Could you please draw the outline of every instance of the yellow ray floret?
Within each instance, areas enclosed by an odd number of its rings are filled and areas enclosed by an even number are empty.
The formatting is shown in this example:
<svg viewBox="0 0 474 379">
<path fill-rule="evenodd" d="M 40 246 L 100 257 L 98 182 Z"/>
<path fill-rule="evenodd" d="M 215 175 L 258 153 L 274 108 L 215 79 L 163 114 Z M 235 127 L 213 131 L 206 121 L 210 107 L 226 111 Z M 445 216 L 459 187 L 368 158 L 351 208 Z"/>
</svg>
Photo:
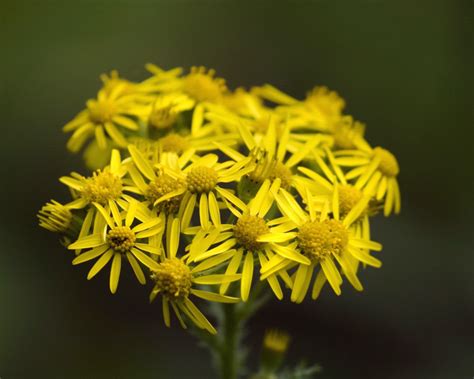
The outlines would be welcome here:
<svg viewBox="0 0 474 379">
<path fill-rule="evenodd" d="M 242 276 L 240 292 L 243 301 L 248 301 L 254 274 L 254 267 L 264 265 L 275 255 L 280 255 L 303 264 L 310 264 L 310 260 L 302 255 L 286 249 L 282 244 L 293 237 L 291 233 L 282 233 L 289 227 L 283 222 L 269 225 L 266 219 L 272 207 L 274 199 L 272 193 L 277 191 L 280 186 L 280 180 L 278 179 L 271 184 L 268 179 L 262 184 L 254 199 L 247 204 L 239 200 L 228 205 L 237 219 L 235 224 L 223 224 L 211 230 L 201 229 L 196 235 L 190 247 L 189 260 L 199 262 L 206 260 L 202 265 L 209 268 L 221 265 L 226 265 L 225 275 L 231 275 L 241 272 Z M 287 286 L 291 287 L 292 282 L 289 276 L 284 270 L 278 273 L 267 277 L 268 283 L 277 298 L 281 300 L 284 296 L 278 277 L 282 278 Z M 225 294 L 229 287 L 229 283 L 223 283 L 220 289 L 220 294 Z"/>
<path fill-rule="evenodd" d="M 88 100 L 86 104 L 87 108 L 82 111 L 71 121 L 63 127 L 63 132 L 73 132 L 66 146 L 72 151 L 75 152 L 79 151 L 87 140 L 95 137 L 98 145 L 101 149 L 105 149 L 112 141 L 118 146 L 123 148 L 127 146 L 127 141 L 124 132 L 127 131 L 136 132 L 139 128 L 139 121 L 146 113 L 146 107 L 140 106 L 136 101 L 133 94 L 129 95 L 126 91 L 127 87 L 127 83 L 121 83 L 114 86 L 110 91 L 104 88 L 99 91 L 97 98 Z"/>
<path fill-rule="evenodd" d="M 331 218 L 328 211 L 329 206 L 323 207 L 319 210 L 313 208 L 313 202 L 309 199 L 304 199 L 309 208 L 308 212 L 302 209 L 295 199 L 285 189 L 281 189 L 275 195 L 276 201 L 282 213 L 291 220 L 294 225 L 288 232 L 295 238 L 290 239 L 287 248 L 308 258 L 311 263 L 307 264 L 297 263 L 297 270 L 294 275 L 291 300 L 298 303 L 304 300 L 316 268 L 320 268 L 313 286 L 312 295 L 313 299 L 317 298 L 323 285 L 327 280 L 337 295 L 341 293 L 340 286 L 342 282 L 341 271 L 356 290 L 362 290 L 362 286 L 354 271 L 352 263 L 350 259 L 354 258 L 366 264 L 376 267 L 381 267 L 381 262 L 369 254 L 366 249 L 380 251 L 381 245 L 375 242 L 355 237 L 351 229 L 352 221 L 357 218 L 360 208 L 354 207 L 345 219 L 341 220 L 336 213 Z M 295 262 L 287 258 L 276 256 L 261 268 L 262 279 L 283 269 L 287 269 L 295 266 Z M 336 262 L 341 268 L 337 268 Z"/>
<path fill-rule="evenodd" d="M 162 309 L 165 326 L 171 326 L 170 305 L 182 327 L 186 329 L 186 324 L 182 314 L 198 327 L 207 331 L 212 334 L 217 333 L 215 329 L 190 298 L 192 296 L 212 302 L 231 303 L 239 302 L 238 298 L 223 295 L 199 288 L 200 285 L 212 286 L 235 281 L 240 279 L 240 275 L 214 274 L 208 274 L 204 273 L 206 266 L 191 266 L 183 257 L 179 257 L 180 223 L 178 218 L 169 219 L 166 238 L 167 243 L 164 249 L 164 253 L 158 257 L 157 266 L 152 269 L 151 278 L 155 285 L 150 295 L 151 302 L 160 294 L 162 298 Z"/>
<path fill-rule="evenodd" d="M 397 159 L 390 151 L 380 147 L 376 147 L 365 150 L 343 150 L 335 152 L 336 159 L 335 160 L 338 165 L 350 169 L 345 175 L 347 180 L 353 182 L 355 187 L 375 197 L 376 201 L 383 201 L 384 216 L 388 216 L 393 212 L 397 215 L 401 209 L 401 197 L 397 177 L 400 171 Z"/>
<path fill-rule="evenodd" d="M 86 262 L 98 258 L 87 275 L 88 281 L 104 268 L 112 260 L 109 282 L 110 291 L 115 294 L 119 282 L 122 260 L 127 259 L 139 282 L 145 285 L 145 276 L 139 263 L 152 270 L 158 268 L 157 262 L 148 255 L 160 255 L 160 240 L 155 237 L 164 231 L 162 220 L 143 209 L 137 201 L 133 200 L 121 211 L 112 201 L 108 211 L 101 204 L 94 203 L 100 214 L 100 218 L 96 221 L 92 234 L 83 236 L 68 246 L 68 249 L 82 251 L 73 261 L 74 265 Z"/>
</svg>

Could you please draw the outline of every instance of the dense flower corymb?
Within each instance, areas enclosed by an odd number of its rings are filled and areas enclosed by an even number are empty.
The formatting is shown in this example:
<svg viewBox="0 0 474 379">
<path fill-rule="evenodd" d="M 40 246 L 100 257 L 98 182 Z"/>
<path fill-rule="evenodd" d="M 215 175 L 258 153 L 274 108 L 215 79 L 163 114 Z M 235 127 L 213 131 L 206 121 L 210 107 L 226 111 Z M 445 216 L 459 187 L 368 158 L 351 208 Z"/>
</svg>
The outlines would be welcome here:
<svg viewBox="0 0 474 379">
<path fill-rule="evenodd" d="M 62 128 L 70 135 L 67 146 L 73 153 L 84 149 L 85 162 L 95 171 L 85 175 L 74 172 L 59 179 L 70 191 L 71 199 L 63 204 L 53 200 L 42 207 L 38 214 L 40 226 L 61 235 L 62 241 L 73 254 L 73 265 L 95 261 L 87 276 L 89 280 L 110 264 L 108 279 L 110 291 L 116 294 L 124 260 L 128 263 L 140 284 L 151 283 L 149 301 L 160 298 L 164 323 L 170 327 L 173 313 L 184 328 L 191 324 L 212 334 L 218 332 L 202 311 L 201 302 L 233 303 L 250 301 L 255 288 L 268 287 L 278 300 L 288 294 L 293 302 L 300 303 L 309 295 L 317 299 L 326 282 L 338 296 L 346 279 L 358 292 L 363 289 L 363 267 L 378 267 L 382 265 L 378 252 L 383 248 L 371 235 L 370 221 L 380 210 L 385 217 L 401 211 L 401 198 L 398 180 L 400 168 L 394 153 L 384 147 L 372 147 L 365 138 L 365 125 L 345 113 L 345 101 L 339 94 L 325 87 L 314 87 L 301 101 L 268 84 L 255 88 L 230 90 L 212 68 L 196 67 L 185 73 L 181 68 L 166 70 L 147 64 L 151 76 L 140 82 L 130 82 L 114 71 L 101 77 L 103 85 L 96 96 L 86 102 L 86 108 Z M 266 340 L 269 349 L 284 352 L 288 339 L 271 333 Z"/>
</svg>

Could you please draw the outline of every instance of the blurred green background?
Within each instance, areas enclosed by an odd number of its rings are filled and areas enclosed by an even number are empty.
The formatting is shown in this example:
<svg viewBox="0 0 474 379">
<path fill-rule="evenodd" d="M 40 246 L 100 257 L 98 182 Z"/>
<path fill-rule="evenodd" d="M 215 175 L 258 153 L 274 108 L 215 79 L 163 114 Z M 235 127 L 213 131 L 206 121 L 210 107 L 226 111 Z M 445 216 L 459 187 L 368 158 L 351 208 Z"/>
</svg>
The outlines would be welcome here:
<svg viewBox="0 0 474 379">
<path fill-rule="evenodd" d="M 318 302 L 306 301 L 302 306 L 273 302 L 253 319 L 247 345 L 257 353 L 264 328 L 277 327 L 288 330 L 293 336 L 289 358 L 294 364 L 300 358 L 323 364 L 322 378 L 471 378 L 474 374 L 473 147 L 473 1 L 447 1 L 409 2 L 373 0 L 349 1 L 336 0 L 271 2 L 113 0 L 89 1 L 42 1 L 2 1 L 0 7 L 1 142 L 0 365 L 0 378 L 214 378 L 207 352 L 182 330 L 164 328 L 159 304 L 148 305 L 146 292 L 129 277 L 122 281 L 118 295 L 110 296 L 105 273 L 92 281 L 85 281 L 87 267 L 72 267 L 70 254 L 56 242 L 56 236 L 38 228 L 35 213 L 50 198 L 66 200 L 66 191 L 57 178 L 74 170 L 85 172 L 80 158 L 67 152 L 61 126 L 73 117 L 100 86 L 98 75 L 116 68 L 123 75 L 136 81 L 145 77 L 144 63 L 153 62 L 163 67 L 204 65 L 215 68 L 220 76 L 227 78 L 230 87 L 271 83 L 299 98 L 316 83 L 336 90 L 348 101 L 347 111 L 368 124 L 368 140 L 393 150 L 401 164 L 402 215 L 388 219 L 378 218 L 373 224 L 375 239 L 384 243 L 382 270 L 367 269 L 361 277 L 366 290 L 359 294 L 346 285 L 339 299 L 326 288 Z M 252 354 L 249 361 L 255 366 L 257 355 Z"/>
</svg>

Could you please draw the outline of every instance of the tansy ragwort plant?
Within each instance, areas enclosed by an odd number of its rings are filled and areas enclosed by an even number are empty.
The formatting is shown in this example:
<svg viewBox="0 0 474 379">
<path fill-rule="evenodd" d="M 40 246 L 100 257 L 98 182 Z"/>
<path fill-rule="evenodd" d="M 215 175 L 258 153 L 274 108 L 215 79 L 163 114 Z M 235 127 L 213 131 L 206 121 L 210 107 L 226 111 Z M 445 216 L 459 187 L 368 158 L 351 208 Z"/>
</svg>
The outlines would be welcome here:
<svg viewBox="0 0 474 379">
<path fill-rule="evenodd" d="M 72 265 L 90 265 L 88 280 L 109 266 L 109 287 L 112 294 L 117 292 L 124 261 L 141 285 L 151 283 L 148 290 L 150 302 L 161 301 L 164 323 L 169 327 L 175 320 L 184 328 L 190 327 L 213 350 L 222 378 L 235 378 L 246 373 L 239 351 L 242 324 L 269 293 L 280 300 L 287 296 L 293 303 L 300 303 L 309 297 L 315 301 L 326 284 L 339 296 L 345 279 L 358 291 L 362 291 L 361 268 L 382 266 L 376 253 L 383 247 L 370 236 L 370 218 L 380 211 L 386 216 L 400 212 L 401 202 L 397 179 L 399 168 L 395 155 L 381 147 L 372 147 L 364 137 L 365 126 L 344 113 L 345 102 L 338 94 L 323 87 L 316 87 L 301 101 L 269 85 L 230 91 L 214 71 L 199 67 L 184 75 L 179 68 L 166 71 L 150 64 L 146 66 L 152 76 L 141 82 L 132 82 L 122 78 L 115 71 L 102 77 L 103 85 L 95 98 L 87 101 L 85 108 L 62 129 L 70 135 L 67 147 L 74 153 L 84 148 L 85 163 L 94 171 L 87 176 L 74 172 L 59 179 L 70 190 L 71 200 L 63 205 L 52 199 L 38 213 L 41 227 L 60 234 L 63 243 L 72 253 Z M 267 351 L 255 378 L 275 377 L 282 354 L 272 362 Z M 288 338 L 273 331 L 266 339 L 266 346 L 280 353 L 286 349 Z M 285 377 L 308 377 L 314 370 L 286 371 Z M 208 311 L 215 319 L 209 321 L 202 311 Z M 206 306 L 206 302 L 224 305 Z"/>
</svg>

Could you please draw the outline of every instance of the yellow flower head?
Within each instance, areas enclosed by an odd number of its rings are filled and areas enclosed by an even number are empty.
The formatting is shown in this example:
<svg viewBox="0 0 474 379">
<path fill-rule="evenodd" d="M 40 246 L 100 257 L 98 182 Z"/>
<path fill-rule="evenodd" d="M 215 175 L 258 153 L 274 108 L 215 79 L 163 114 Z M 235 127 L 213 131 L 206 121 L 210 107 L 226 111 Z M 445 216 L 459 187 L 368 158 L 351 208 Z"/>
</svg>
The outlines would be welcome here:
<svg viewBox="0 0 474 379">
<path fill-rule="evenodd" d="M 344 114 L 345 100 L 327 87 L 315 87 L 302 99 L 295 98 L 268 84 L 248 90 L 238 88 L 231 92 L 211 68 L 193 67 L 186 73 L 180 68 L 165 69 L 147 63 L 149 77 L 139 82 L 128 81 L 115 71 L 101 76 L 103 86 L 78 115 L 62 129 L 70 135 L 67 146 L 74 153 L 87 146 L 84 152 L 85 163 L 95 171 L 87 176 L 74 172 L 59 179 L 70 191 L 71 201 L 63 205 L 55 201 L 48 202 L 38 213 L 40 227 L 61 234 L 64 244 L 75 253 L 73 265 L 94 261 L 88 275 L 89 280 L 110 263 L 109 286 L 112 293 L 117 292 L 123 260 L 127 260 L 140 284 L 144 284 L 147 276 L 152 282 L 150 301 L 160 296 L 165 326 L 170 326 L 173 313 L 184 328 L 190 323 L 211 333 L 217 331 L 198 307 L 201 301 L 228 303 L 251 301 L 258 296 L 257 280 L 270 287 L 276 298 L 282 299 L 287 288 L 292 302 L 301 303 L 311 288 L 311 297 L 316 300 L 326 282 L 338 296 L 345 277 L 358 292 L 363 289 L 358 276 L 362 265 L 381 267 L 381 261 L 373 253 L 383 247 L 372 240 L 369 220 L 382 207 L 386 216 L 400 211 L 401 202 L 398 178 L 400 167 L 394 154 L 381 147 L 372 148 L 364 137 L 365 125 Z M 288 344 L 288 335 L 271 331 L 265 336 L 260 375 L 276 374 Z M 124 161 L 118 149 L 123 149 Z"/>
<path fill-rule="evenodd" d="M 211 69 L 207 70 L 204 66 L 192 67 L 190 73 L 184 78 L 183 89 L 188 95 L 200 102 L 209 101 L 219 101 L 223 95 L 227 90 L 224 79 L 215 77 L 215 70 Z"/>
<path fill-rule="evenodd" d="M 65 232 L 70 228 L 73 216 L 71 210 L 67 207 L 52 199 L 51 202 L 45 204 L 38 213 L 39 223 L 40 226 L 52 232 L 60 233 Z"/>
<path fill-rule="evenodd" d="M 298 263 L 298 267 L 292 288 L 291 300 L 299 303 L 303 300 L 308 290 L 315 269 L 320 266 L 321 268 L 314 283 L 312 294 L 313 299 L 317 298 L 323 285 L 327 279 L 337 296 L 341 293 L 340 286 L 343 280 L 334 261 L 339 264 L 343 273 L 357 290 L 362 290 L 362 286 L 354 271 L 352 257 L 368 265 L 380 268 L 381 262 L 369 254 L 367 249 L 378 251 L 381 250 L 381 245 L 370 240 L 355 237 L 351 228 L 353 221 L 359 217 L 360 208 L 354 207 L 349 215 L 341 221 L 337 213 L 332 214 L 332 219 L 329 214 L 329 204 L 319 210 L 313 206 L 309 189 L 305 201 L 308 206 L 308 213 L 301 207 L 291 194 L 281 188 L 279 193 L 274 196 L 283 215 L 293 223 L 294 227 L 289 229 L 293 239 L 287 247 L 296 253 L 308 258 L 310 262 Z M 275 256 L 266 266 L 262 267 L 262 279 L 283 269 L 295 266 L 295 262 L 282 256 Z"/>
<path fill-rule="evenodd" d="M 113 70 L 108 74 L 103 74 L 99 76 L 103 84 L 103 88 L 105 92 L 110 94 L 118 86 L 122 87 L 122 93 L 126 95 L 133 94 L 137 89 L 137 84 L 130 81 L 121 77 L 120 76 L 117 70 Z"/>
<path fill-rule="evenodd" d="M 172 214 L 176 213 L 179 209 L 183 195 L 186 190 L 185 180 L 170 175 L 157 167 L 163 159 L 160 149 L 159 143 L 155 152 L 158 154 L 154 160 L 155 155 L 149 151 L 141 149 L 134 145 L 129 145 L 129 151 L 131 155 L 133 164 L 128 165 L 128 169 L 132 186 L 127 187 L 129 191 L 143 196 L 150 206 L 155 208 L 159 213 Z M 188 162 L 189 156 L 182 160 L 182 165 Z M 158 161 L 155 165 L 156 160 Z"/>
<path fill-rule="evenodd" d="M 254 116 L 257 111 L 263 107 L 261 99 L 257 96 L 252 93 L 247 91 L 243 88 L 237 88 L 235 91 L 227 93 L 223 96 L 222 101 L 222 105 L 228 109 L 229 111 L 238 115 L 250 117 Z"/>
<path fill-rule="evenodd" d="M 342 150 L 356 149 L 359 148 L 364 149 L 368 146 L 363 137 L 365 129 L 365 125 L 357 121 L 354 121 L 351 116 L 343 116 L 334 124 L 333 135 L 333 144 L 335 149 Z"/>
<path fill-rule="evenodd" d="M 166 152 L 173 152 L 180 155 L 190 148 L 190 143 L 186 137 L 176 133 L 171 133 L 166 136 L 161 138 L 160 138 L 158 143 L 160 144 L 161 151 Z"/>
<path fill-rule="evenodd" d="M 63 132 L 74 132 L 69 140 L 67 145 L 70 150 L 74 152 L 79 151 L 87 140 L 94 136 L 100 148 L 104 149 L 112 142 L 121 148 L 126 147 L 127 143 L 124 131 L 135 132 L 139 129 L 139 121 L 144 115 L 145 108 L 137 105 L 136 100 L 133 95 L 127 95 L 126 91 L 129 87 L 126 82 L 116 84 L 110 91 L 108 87 L 100 90 L 96 99 L 91 99 L 86 102 L 87 108 L 79 113 L 75 118 L 63 127 Z"/>
<path fill-rule="evenodd" d="M 170 310 L 170 305 L 183 328 L 187 327 L 182 316 L 182 312 L 198 327 L 207 331 L 212 334 L 216 333 L 215 329 L 190 298 L 192 296 L 212 302 L 231 303 L 239 302 L 238 298 L 219 294 L 198 288 L 202 285 L 218 285 L 235 281 L 240 279 L 240 275 L 220 274 L 208 274 L 204 272 L 209 268 L 209 264 L 205 261 L 197 265 L 191 265 L 185 258 L 179 248 L 180 234 L 180 220 L 176 218 L 168 218 L 166 232 L 166 242 L 163 253 L 158 258 L 157 266 L 152 269 L 151 276 L 154 286 L 150 296 L 150 302 L 154 301 L 158 295 L 162 295 L 162 306 L 165 325 L 170 327 L 171 323 Z"/>
<path fill-rule="evenodd" d="M 150 128 L 154 128 L 160 130 L 172 128 L 171 127 L 176 123 L 179 113 L 192 109 L 194 106 L 195 102 L 186 95 L 178 93 L 171 93 L 169 94 L 160 95 L 154 102 L 148 117 L 148 123 Z"/>
<path fill-rule="evenodd" d="M 123 184 L 122 179 L 126 172 L 126 166 L 122 164 L 120 154 L 117 150 L 113 150 L 111 156 L 110 165 L 102 169 L 96 170 L 89 178 L 73 172 L 70 176 L 65 176 L 60 178 L 61 182 L 69 187 L 75 194 L 77 199 L 67 205 L 74 209 L 81 209 L 92 203 L 96 202 L 102 205 L 105 205 L 120 199 L 123 193 Z"/>
<path fill-rule="evenodd" d="M 329 90 L 327 87 L 324 86 L 320 87 L 315 87 L 308 93 L 306 98 L 304 101 L 310 109 L 316 110 L 329 120 L 337 120 L 341 115 L 342 110 L 345 106 L 345 101 L 334 91 Z"/>
<path fill-rule="evenodd" d="M 76 241 L 68 246 L 68 249 L 81 251 L 73 261 L 74 265 L 86 262 L 98 258 L 86 277 L 91 279 L 106 266 L 108 262 L 112 261 L 109 281 L 110 291 L 115 294 L 119 282 L 122 260 L 126 258 L 140 283 L 145 285 L 145 277 L 139 262 L 151 270 L 159 268 L 157 262 L 148 255 L 160 255 L 160 243 L 156 236 L 163 232 L 163 224 L 161 219 L 153 216 L 148 210 L 135 200 L 128 202 L 120 202 L 122 211 L 112 202 L 108 211 L 98 203 L 93 203 L 100 213 L 100 218 L 96 219 L 92 233 L 82 236 Z"/>
<path fill-rule="evenodd" d="M 235 274 L 242 263 L 241 297 L 245 301 L 249 298 L 254 272 L 255 259 L 258 265 L 265 265 L 273 257 L 280 254 L 295 261 L 309 264 L 309 260 L 299 254 L 294 254 L 281 244 L 295 236 L 290 233 L 282 233 L 289 226 L 284 223 L 275 226 L 272 222 L 266 220 L 268 214 L 272 207 L 274 199 L 273 195 L 280 186 L 280 180 L 275 180 L 272 185 L 268 179 L 261 186 L 254 199 L 247 204 L 229 193 L 225 195 L 224 200 L 236 219 L 235 224 L 222 224 L 218 228 L 207 230 L 201 228 L 194 238 L 190 248 L 189 261 L 199 261 L 207 259 L 210 267 L 227 262 L 226 274 Z M 283 299 L 283 293 L 278 278 L 279 276 L 290 288 L 292 282 L 289 276 L 284 270 L 275 275 L 270 275 L 267 280 L 275 295 L 279 299 Z M 220 287 L 220 293 L 224 294 L 230 286 L 226 283 Z"/>
<path fill-rule="evenodd" d="M 270 329 L 265 332 L 263 343 L 263 347 L 268 350 L 281 354 L 285 352 L 288 348 L 290 340 L 290 336 L 286 333 L 278 330 Z"/>
<path fill-rule="evenodd" d="M 354 187 L 374 197 L 378 201 L 383 201 L 384 216 L 388 216 L 393 212 L 399 214 L 401 207 L 401 197 L 397 177 L 400 171 L 397 159 L 391 152 L 381 147 L 369 148 L 365 150 L 344 150 L 335 152 L 336 157 L 335 162 L 340 166 L 350 168 L 344 177 L 349 181 L 354 182 Z"/>
</svg>

